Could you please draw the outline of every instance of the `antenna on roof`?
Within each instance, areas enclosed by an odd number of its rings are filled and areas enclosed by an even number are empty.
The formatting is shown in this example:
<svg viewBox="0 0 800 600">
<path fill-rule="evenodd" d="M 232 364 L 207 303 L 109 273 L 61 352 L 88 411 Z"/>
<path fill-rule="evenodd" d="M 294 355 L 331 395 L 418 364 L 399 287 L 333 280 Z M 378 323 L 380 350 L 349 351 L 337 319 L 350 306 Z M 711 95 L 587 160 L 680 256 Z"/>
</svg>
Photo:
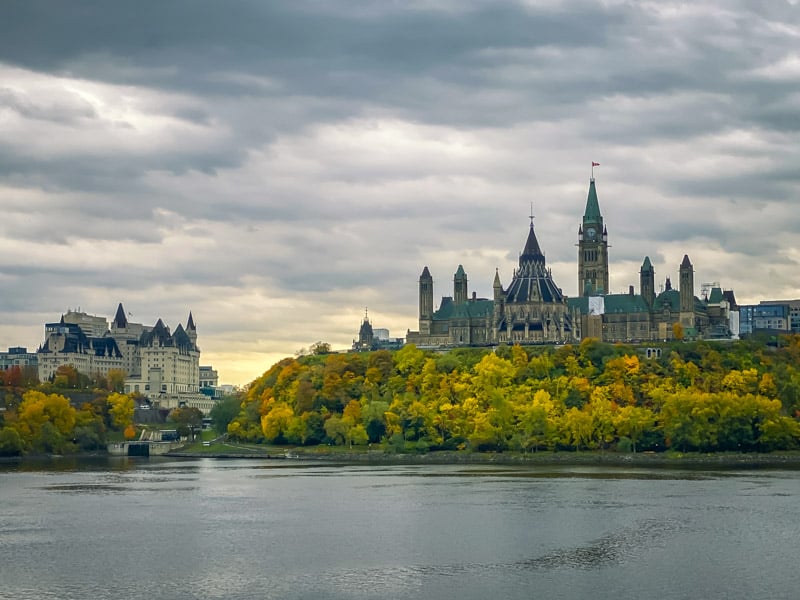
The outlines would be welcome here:
<svg viewBox="0 0 800 600">
<path fill-rule="evenodd" d="M 530 222 L 530 227 L 533 228 L 534 221 L 533 208 L 533 202 L 531 202 L 531 209 L 529 219 L 530 217 L 531 224 Z"/>
</svg>

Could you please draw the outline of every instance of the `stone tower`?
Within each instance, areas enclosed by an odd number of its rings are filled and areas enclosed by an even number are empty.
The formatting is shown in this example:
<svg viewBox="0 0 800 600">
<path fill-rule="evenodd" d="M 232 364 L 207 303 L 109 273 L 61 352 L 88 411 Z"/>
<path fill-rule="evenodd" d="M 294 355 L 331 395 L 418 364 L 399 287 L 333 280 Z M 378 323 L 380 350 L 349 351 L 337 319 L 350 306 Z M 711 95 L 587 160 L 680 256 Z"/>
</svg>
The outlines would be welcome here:
<svg viewBox="0 0 800 600">
<path fill-rule="evenodd" d="M 640 292 L 647 305 L 652 309 L 655 299 L 654 269 L 648 257 L 646 255 L 640 270 Z"/>
<path fill-rule="evenodd" d="M 454 286 L 453 299 L 456 306 L 466 302 L 468 293 L 468 285 L 467 276 L 462 265 L 459 264 L 458 268 L 454 276 Z"/>
<path fill-rule="evenodd" d="M 605 294 L 609 292 L 608 246 L 607 233 L 599 207 L 594 178 L 591 178 L 585 211 L 578 233 L 578 296 Z"/>
<path fill-rule="evenodd" d="M 504 292 L 499 275 L 499 269 L 497 269 L 493 283 L 493 321 L 491 341 L 496 341 L 497 329 L 502 320 L 504 311 Z"/>
<path fill-rule="evenodd" d="M 680 318 L 681 324 L 685 327 L 694 327 L 694 287 L 693 266 L 687 255 L 685 255 L 679 268 L 679 284 L 680 306 Z"/>
<path fill-rule="evenodd" d="M 187 325 L 185 330 L 193 346 L 196 346 L 197 338 L 197 333 L 196 328 L 191 311 L 190 312 L 188 318 Z"/>
<path fill-rule="evenodd" d="M 419 328 L 420 334 L 430 335 L 431 324 L 433 316 L 433 280 L 431 275 L 427 266 L 425 266 L 419 280 Z"/>
</svg>

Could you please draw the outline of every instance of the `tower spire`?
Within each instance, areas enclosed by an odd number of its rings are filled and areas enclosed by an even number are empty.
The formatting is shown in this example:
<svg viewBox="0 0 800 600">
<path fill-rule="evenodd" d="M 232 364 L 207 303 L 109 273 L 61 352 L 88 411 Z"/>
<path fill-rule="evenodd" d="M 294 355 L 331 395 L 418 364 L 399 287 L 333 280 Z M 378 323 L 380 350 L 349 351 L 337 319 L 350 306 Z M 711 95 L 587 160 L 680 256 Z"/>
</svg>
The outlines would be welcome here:
<svg viewBox="0 0 800 600">
<path fill-rule="evenodd" d="M 126 328 L 128 324 L 124 309 L 122 303 L 120 302 L 117 309 L 112 325 L 117 329 L 121 329 Z"/>
<path fill-rule="evenodd" d="M 598 226 L 599 229 L 602 230 L 603 224 L 603 219 L 600 211 L 595 184 L 594 178 L 591 178 L 590 183 L 583 220 L 584 227 L 588 223 L 592 223 Z"/>
</svg>

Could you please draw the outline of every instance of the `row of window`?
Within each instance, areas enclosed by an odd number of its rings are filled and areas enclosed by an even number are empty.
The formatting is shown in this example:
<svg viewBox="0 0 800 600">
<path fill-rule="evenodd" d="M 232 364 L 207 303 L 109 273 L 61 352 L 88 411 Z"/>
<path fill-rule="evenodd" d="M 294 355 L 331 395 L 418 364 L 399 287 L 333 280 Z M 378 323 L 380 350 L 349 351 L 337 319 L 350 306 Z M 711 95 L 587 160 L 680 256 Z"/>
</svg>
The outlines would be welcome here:
<svg viewBox="0 0 800 600">
<path fill-rule="evenodd" d="M 598 259 L 598 251 L 596 250 L 584 250 L 584 261 L 587 262 L 596 262 Z"/>
</svg>

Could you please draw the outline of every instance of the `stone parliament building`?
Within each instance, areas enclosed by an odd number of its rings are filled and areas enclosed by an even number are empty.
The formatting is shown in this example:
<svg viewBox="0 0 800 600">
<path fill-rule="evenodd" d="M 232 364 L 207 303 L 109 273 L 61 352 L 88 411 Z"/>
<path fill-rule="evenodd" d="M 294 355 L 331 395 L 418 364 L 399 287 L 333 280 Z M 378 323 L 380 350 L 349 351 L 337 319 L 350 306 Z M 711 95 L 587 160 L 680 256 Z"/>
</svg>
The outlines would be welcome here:
<svg viewBox="0 0 800 600">
<path fill-rule="evenodd" d="M 578 255 L 577 268 L 579 297 L 568 299 L 554 281 L 537 240 L 532 217 L 526 242 L 508 287 L 503 287 L 498 270 L 494 278 L 492 299 L 478 298 L 474 292 L 469 296 L 467 275 L 462 265 L 458 266 L 453 279 L 453 295 L 442 297 L 438 308 L 434 308 L 433 278 L 426 265 L 419 279 L 419 331 L 408 331 L 406 341 L 421 347 L 490 346 L 502 343 L 537 344 L 573 343 L 589 337 L 609 342 L 640 342 L 672 339 L 677 328 L 690 339 L 729 338 L 738 333 L 738 313 L 733 291 L 721 289 L 717 283 L 704 288 L 700 298 L 695 295 L 694 270 L 687 254 L 679 265 L 679 289 L 673 289 L 668 276 L 659 294 L 655 289 L 655 272 L 649 258 L 645 256 L 640 271 L 640 287 L 638 295 L 631 286 L 626 294 L 609 294 L 609 276 L 608 231 L 600 211 L 595 182 L 594 177 L 590 181 L 585 211 L 578 228 Z"/>
</svg>

